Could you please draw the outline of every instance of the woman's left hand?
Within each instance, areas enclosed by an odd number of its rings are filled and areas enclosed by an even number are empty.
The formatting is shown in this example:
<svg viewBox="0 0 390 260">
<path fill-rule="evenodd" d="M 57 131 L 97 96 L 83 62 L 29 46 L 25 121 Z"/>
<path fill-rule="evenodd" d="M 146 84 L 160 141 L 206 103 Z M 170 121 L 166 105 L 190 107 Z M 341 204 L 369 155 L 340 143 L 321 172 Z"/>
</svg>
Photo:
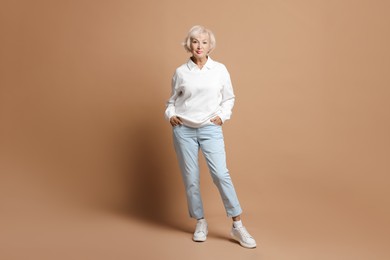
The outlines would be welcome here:
<svg viewBox="0 0 390 260">
<path fill-rule="evenodd" d="M 215 117 L 210 120 L 210 121 L 215 124 L 218 125 L 222 125 L 223 124 L 222 119 L 218 116 Z"/>
</svg>

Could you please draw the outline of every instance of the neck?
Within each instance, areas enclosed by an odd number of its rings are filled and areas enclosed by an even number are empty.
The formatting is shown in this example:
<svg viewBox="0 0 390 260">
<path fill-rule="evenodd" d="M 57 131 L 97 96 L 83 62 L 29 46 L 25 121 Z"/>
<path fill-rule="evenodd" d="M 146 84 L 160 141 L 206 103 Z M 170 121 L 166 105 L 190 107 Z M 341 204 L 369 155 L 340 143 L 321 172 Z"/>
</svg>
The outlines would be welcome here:
<svg viewBox="0 0 390 260">
<path fill-rule="evenodd" d="M 208 59 L 208 56 L 202 57 L 204 58 L 197 58 L 193 56 L 191 58 L 194 63 L 200 68 L 202 68 L 206 63 Z"/>
</svg>

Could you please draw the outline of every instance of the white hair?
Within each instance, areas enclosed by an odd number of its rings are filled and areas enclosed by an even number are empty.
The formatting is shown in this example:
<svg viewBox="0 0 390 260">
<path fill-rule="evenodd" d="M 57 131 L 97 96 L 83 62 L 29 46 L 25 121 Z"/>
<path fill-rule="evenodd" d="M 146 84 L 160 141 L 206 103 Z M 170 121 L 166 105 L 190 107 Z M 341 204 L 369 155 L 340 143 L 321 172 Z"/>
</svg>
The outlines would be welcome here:
<svg viewBox="0 0 390 260">
<path fill-rule="evenodd" d="M 215 49 L 216 45 L 216 40 L 214 35 L 212 31 L 200 25 L 195 25 L 197 26 L 193 26 L 189 31 L 188 34 L 183 43 L 183 45 L 185 49 L 187 52 L 191 52 L 191 40 L 196 37 L 202 34 L 208 34 L 210 42 L 210 49 L 209 53 L 210 53 Z"/>
</svg>

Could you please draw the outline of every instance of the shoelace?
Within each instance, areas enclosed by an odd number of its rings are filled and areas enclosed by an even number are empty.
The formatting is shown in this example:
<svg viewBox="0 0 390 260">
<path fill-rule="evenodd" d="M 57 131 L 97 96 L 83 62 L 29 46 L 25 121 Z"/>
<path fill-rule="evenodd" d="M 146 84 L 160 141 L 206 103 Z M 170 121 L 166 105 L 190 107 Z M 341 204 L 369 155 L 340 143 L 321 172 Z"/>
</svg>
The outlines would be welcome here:
<svg viewBox="0 0 390 260">
<path fill-rule="evenodd" d="M 201 232 L 205 233 L 206 225 L 206 223 L 204 222 L 198 222 L 196 226 L 196 233 Z"/>
<path fill-rule="evenodd" d="M 237 228 L 239 232 L 243 237 L 253 239 L 252 237 L 248 232 L 245 227 L 241 227 Z"/>
</svg>

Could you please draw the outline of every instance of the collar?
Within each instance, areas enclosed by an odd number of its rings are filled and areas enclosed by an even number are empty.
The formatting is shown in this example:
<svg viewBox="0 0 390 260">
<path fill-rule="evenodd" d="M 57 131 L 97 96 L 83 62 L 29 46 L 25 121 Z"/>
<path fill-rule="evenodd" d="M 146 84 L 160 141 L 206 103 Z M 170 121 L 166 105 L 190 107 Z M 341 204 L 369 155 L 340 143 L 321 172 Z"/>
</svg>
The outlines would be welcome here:
<svg viewBox="0 0 390 260">
<path fill-rule="evenodd" d="M 215 61 L 210 58 L 212 57 L 208 56 L 208 59 L 204 66 L 204 68 L 210 69 L 215 66 Z M 194 63 L 191 58 L 190 58 L 188 62 L 187 61 L 187 65 L 190 71 L 191 71 L 196 68 L 198 68 L 197 64 Z"/>
</svg>

